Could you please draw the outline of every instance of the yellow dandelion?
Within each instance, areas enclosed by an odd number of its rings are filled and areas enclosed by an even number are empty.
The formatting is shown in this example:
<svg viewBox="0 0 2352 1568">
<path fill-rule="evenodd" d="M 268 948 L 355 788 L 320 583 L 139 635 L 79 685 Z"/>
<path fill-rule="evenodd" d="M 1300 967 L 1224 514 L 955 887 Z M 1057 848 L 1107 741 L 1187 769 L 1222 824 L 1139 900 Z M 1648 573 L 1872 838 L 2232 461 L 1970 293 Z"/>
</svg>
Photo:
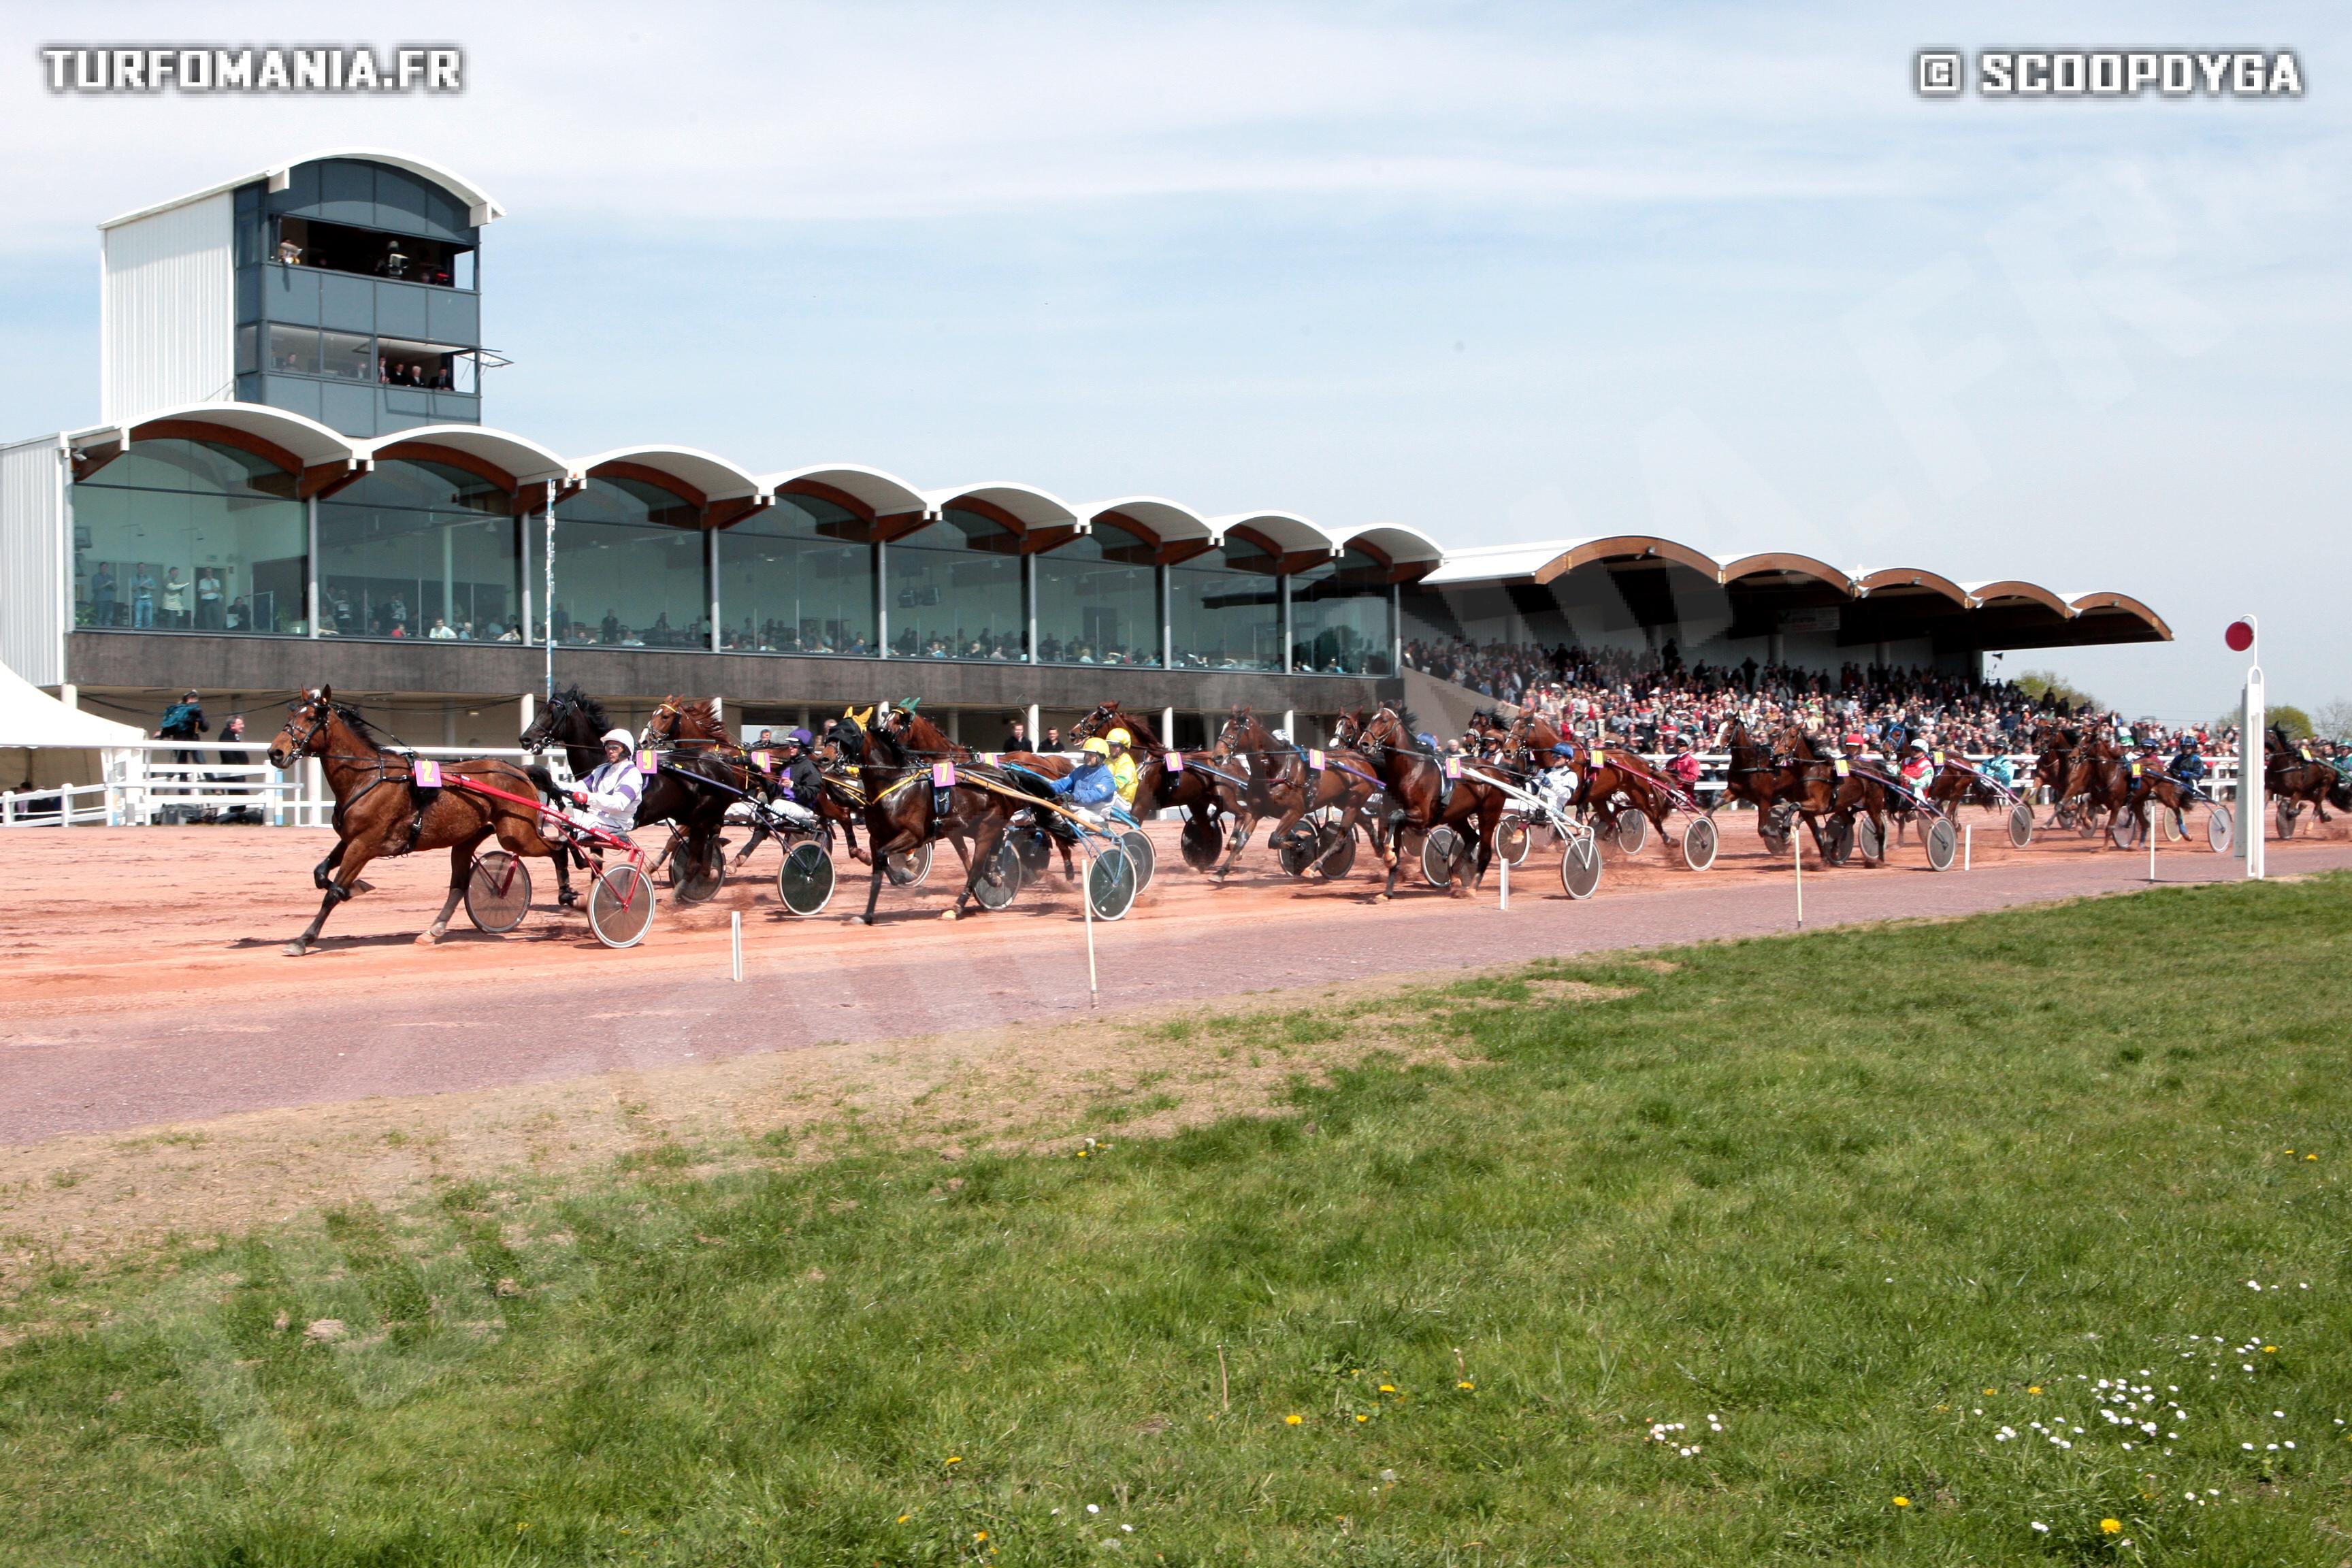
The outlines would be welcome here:
<svg viewBox="0 0 2352 1568">
<path fill-rule="evenodd" d="M 896 1523 L 903 1524 L 909 1521 L 910 1515 L 903 1513 L 898 1517 Z"/>
<path fill-rule="evenodd" d="M 963 1462 L 961 1456 L 949 1456 L 945 1462 L 950 1465 Z"/>
<path fill-rule="evenodd" d="M 1468 1380 L 1462 1380 L 1457 1383 L 1457 1388 L 1463 1390 L 1474 1390 L 1475 1386 L 1475 1382 Z"/>
<path fill-rule="evenodd" d="M 975 1532 L 974 1538 L 975 1542 L 985 1542 L 988 1538 L 988 1533 L 985 1530 Z"/>
<path fill-rule="evenodd" d="M 1394 1385 L 1384 1383 L 1379 1385 L 1379 1392 L 1385 1394 L 1396 1392 Z"/>
<path fill-rule="evenodd" d="M 2104 1518 L 2100 1522 L 2100 1528 L 2104 1533 L 2112 1534 L 2119 1533 L 2123 1527 L 2121 1521 L 2113 1518 Z"/>
<path fill-rule="evenodd" d="M 1087 1151 L 1082 1149 L 1076 1152 L 1076 1157 L 1081 1159 L 1087 1158 Z"/>
<path fill-rule="evenodd" d="M 1291 1426 L 1297 1426 L 1303 1424 L 1303 1415 L 1297 1414 L 1292 1414 L 1286 1416 L 1286 1424 Z"/>
<path fill-rule="evenodd" d="M 2320 1157 L 2315 1153 L 2308 1153 L 2305 1155 L 2305 1159 L 2308 1161 L 2315 1161 Z"/>
<path fill-rule="evenodd" d="M 1907 1509 L 1910 1505 L 1910 1500 L 1906 1497 L 1898 1495 L 1894 1497 L 1892 1500 L 1895 1507 Z"/>
<path fill-rule="evenodd" d="M 2264 1353 L 2277 1353 L 2277 1347 L 2273 1345 L 2266 1345 L 2263 1347 Z"/>
<path fill-rule="evenodd" d="M 1998 1391 L 1992 1387 L 1986 1387 L 1982 1392 L 1988 1395 L 1995 1394 Z"/>
<path fill-rule="evenodd" d="M 2042 1390 L 2040 1385 L 2029 1385 L 2027 1392 L 2032 1395 L 2038 1395 L 2042 1394 Z"/>
<path fill-rule="evenodd" d="M 1355 1420 L 1359 1423 L 1363 1423 L 1368 1422 L 1369 1418 L 1367 1415 L 1360 1414 L 1355 1416 Z"/>
</svg>

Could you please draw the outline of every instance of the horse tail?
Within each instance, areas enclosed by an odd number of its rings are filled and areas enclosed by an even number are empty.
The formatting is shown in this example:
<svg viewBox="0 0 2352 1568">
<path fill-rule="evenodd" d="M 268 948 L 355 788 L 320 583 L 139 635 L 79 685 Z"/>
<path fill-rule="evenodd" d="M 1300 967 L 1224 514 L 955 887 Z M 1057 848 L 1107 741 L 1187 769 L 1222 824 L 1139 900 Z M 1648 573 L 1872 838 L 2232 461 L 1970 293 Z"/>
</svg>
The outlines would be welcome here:
<svg viewBox="0 0 2352 1568">
<path fill-rule="evenodd" d="M 531 764 L 522 770 L 543 797 L 551 801 L 560 800 L 562 793 L 555 782 L 550 770 L 543 764 Z"/>
</svg>

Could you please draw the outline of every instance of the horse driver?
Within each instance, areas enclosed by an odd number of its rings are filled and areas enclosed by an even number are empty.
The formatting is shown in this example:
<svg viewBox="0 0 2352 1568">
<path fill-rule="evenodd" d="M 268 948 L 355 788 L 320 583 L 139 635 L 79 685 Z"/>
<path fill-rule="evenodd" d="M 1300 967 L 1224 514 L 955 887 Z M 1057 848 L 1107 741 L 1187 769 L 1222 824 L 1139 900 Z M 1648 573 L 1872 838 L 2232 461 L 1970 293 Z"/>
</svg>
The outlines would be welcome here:
<svg viewBox="0 0 2352 1568">
<path fill-rule="evenodd" d="M 1137 784 L 1139 767 L 1132 750 L 1132 735 L 1123 727 L 1112 729 L 1105 738 L 1108 750 L 1108 764 L 1120 803 L 1131 806 Z"/>
<path fill-rule="evenodd" d="M 814 830 L 819 826 L 815 807 L 824 787 L 822 774 L 809 750 L 814 738 L 805 727 L 796 727 L 788 732 L 782 742 L 783 763 L 776 809 L 785 820 L 796 828 Z"/>
<path fill-rule="evenodd" d="M 2207 771 L 2205 761 L 2193 738 L 2185 734 L 2179 739 L 2177 752 L 2166 770 L 2177 780 L 2189 787 L 2192 792 L 2201 795 Z"/>
<path fill-rule="evenodd" d="M 600 830 L 628 840 L 642 793 L 642 779 L 632 754 L 634 738 L 629 731 L 615 726 L 602 737 L 606 761 L 593 769 L 572 794 L 572 820 L 582 826 Z"/>
<path fill-rule="evenodd" d="M 1570 808 L 1579 783 L 1574 764 L 1575 748 L 1564 740 L 1554 744 L 1544 756 L 1542 765 L 1531 782 L 1531 792 L 1555 813 L 1564 816 Z"/>
<path fill-rule="evenodd" d="M 1118 799 L 1117 782 L 1108 763 L 1109 748 L 1106 741 L 1097 737 L 1085 741 L 1078 763 L 1067 776 L 1048 781 L 1052 793 L 1066 799 L 1086 822 L 1100 826 L 1103 810 Z"/>
</svg>

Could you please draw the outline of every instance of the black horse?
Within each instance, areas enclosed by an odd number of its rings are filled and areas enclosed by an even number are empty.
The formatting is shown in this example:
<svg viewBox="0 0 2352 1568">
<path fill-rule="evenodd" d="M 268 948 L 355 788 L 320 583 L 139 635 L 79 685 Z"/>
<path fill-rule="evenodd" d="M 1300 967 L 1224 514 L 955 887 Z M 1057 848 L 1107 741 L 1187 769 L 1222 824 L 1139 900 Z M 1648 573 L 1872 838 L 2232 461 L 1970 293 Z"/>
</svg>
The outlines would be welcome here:
<svg viewBox="0 0 2352 1568">
<path fill-rule="evenodd" d="M 720 874 L 723 847 L 719 837 L 727 809 L 752 783 L 741 771 L 715 755 L 665 752 L 659 771 L 646 781 L 635 820 L 639 827 L 667 822 L 678 828 L 684 868 L 704 875 Z M 520 739 L 522 748 L 536 753 L 553 744 L 563 747 L 573 778 L 583 778 L 604 761 L 603 735 L 614 726 L 604 706 L 574 685 L 555 693 Z M 570 798 L 544 766 L 528 769 L 533 783 L 552 806 L 561 811 Z M 556 861 L 560 902 L 569 905 L 575 900 L 562 859 Z"/>
</svg>

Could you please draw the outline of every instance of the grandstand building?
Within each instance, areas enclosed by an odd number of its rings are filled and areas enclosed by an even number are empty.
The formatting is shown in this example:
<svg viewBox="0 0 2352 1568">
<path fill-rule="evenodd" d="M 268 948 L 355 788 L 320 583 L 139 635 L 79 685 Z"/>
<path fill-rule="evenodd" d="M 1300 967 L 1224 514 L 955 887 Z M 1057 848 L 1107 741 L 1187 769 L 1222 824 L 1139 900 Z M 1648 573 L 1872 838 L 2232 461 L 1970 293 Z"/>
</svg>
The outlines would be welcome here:
<svg viewBox="0 0 2352 1568">
<path fill-rule="evenodd" d="M 719 695 L 740 724 L 783 723 L 878 698 L 920 698 L 970 741 L 992 745 L 1012 716 L 1053 725 L 1108 698 L 1163 717 L 1177 744 L 1203 744 L 1208 717 L 1243 701 L 1314 735 L 1329 714 L 1396 695 L 1403 644 L 1430 637 L 1677 650 L 1685 659 L 1979 668 L 1985 650 L 2170 638 L 2156 613 L 2120 593 L 2059 594 L 2024 581 L 1966 584 L 1907 566 L 1854 574 L 1796 553 L 1719 557 L 1646 534 L 1454 550 L 1404 522 L 1325 525 L 1281 510 L 1214 515 L 1153 495 L 1073 502 L 1024 481 L 924 485 L 872 468 L 651 445 L 573 456 L 484 422 L 481 248 L 501 206 L 453 171 L 386 151 L 332 151 L 266 170 L 102 223 L 100 419 L 0 448 L 0 661 L 84 707 L 146 724 L 163 700 L 193 685 L 219 710 L 320 684 L 404 711 L 395 727 L 417 743 L 509 744 L 550 675 L 641 718 L 667 692 Z"/>
</svg>

